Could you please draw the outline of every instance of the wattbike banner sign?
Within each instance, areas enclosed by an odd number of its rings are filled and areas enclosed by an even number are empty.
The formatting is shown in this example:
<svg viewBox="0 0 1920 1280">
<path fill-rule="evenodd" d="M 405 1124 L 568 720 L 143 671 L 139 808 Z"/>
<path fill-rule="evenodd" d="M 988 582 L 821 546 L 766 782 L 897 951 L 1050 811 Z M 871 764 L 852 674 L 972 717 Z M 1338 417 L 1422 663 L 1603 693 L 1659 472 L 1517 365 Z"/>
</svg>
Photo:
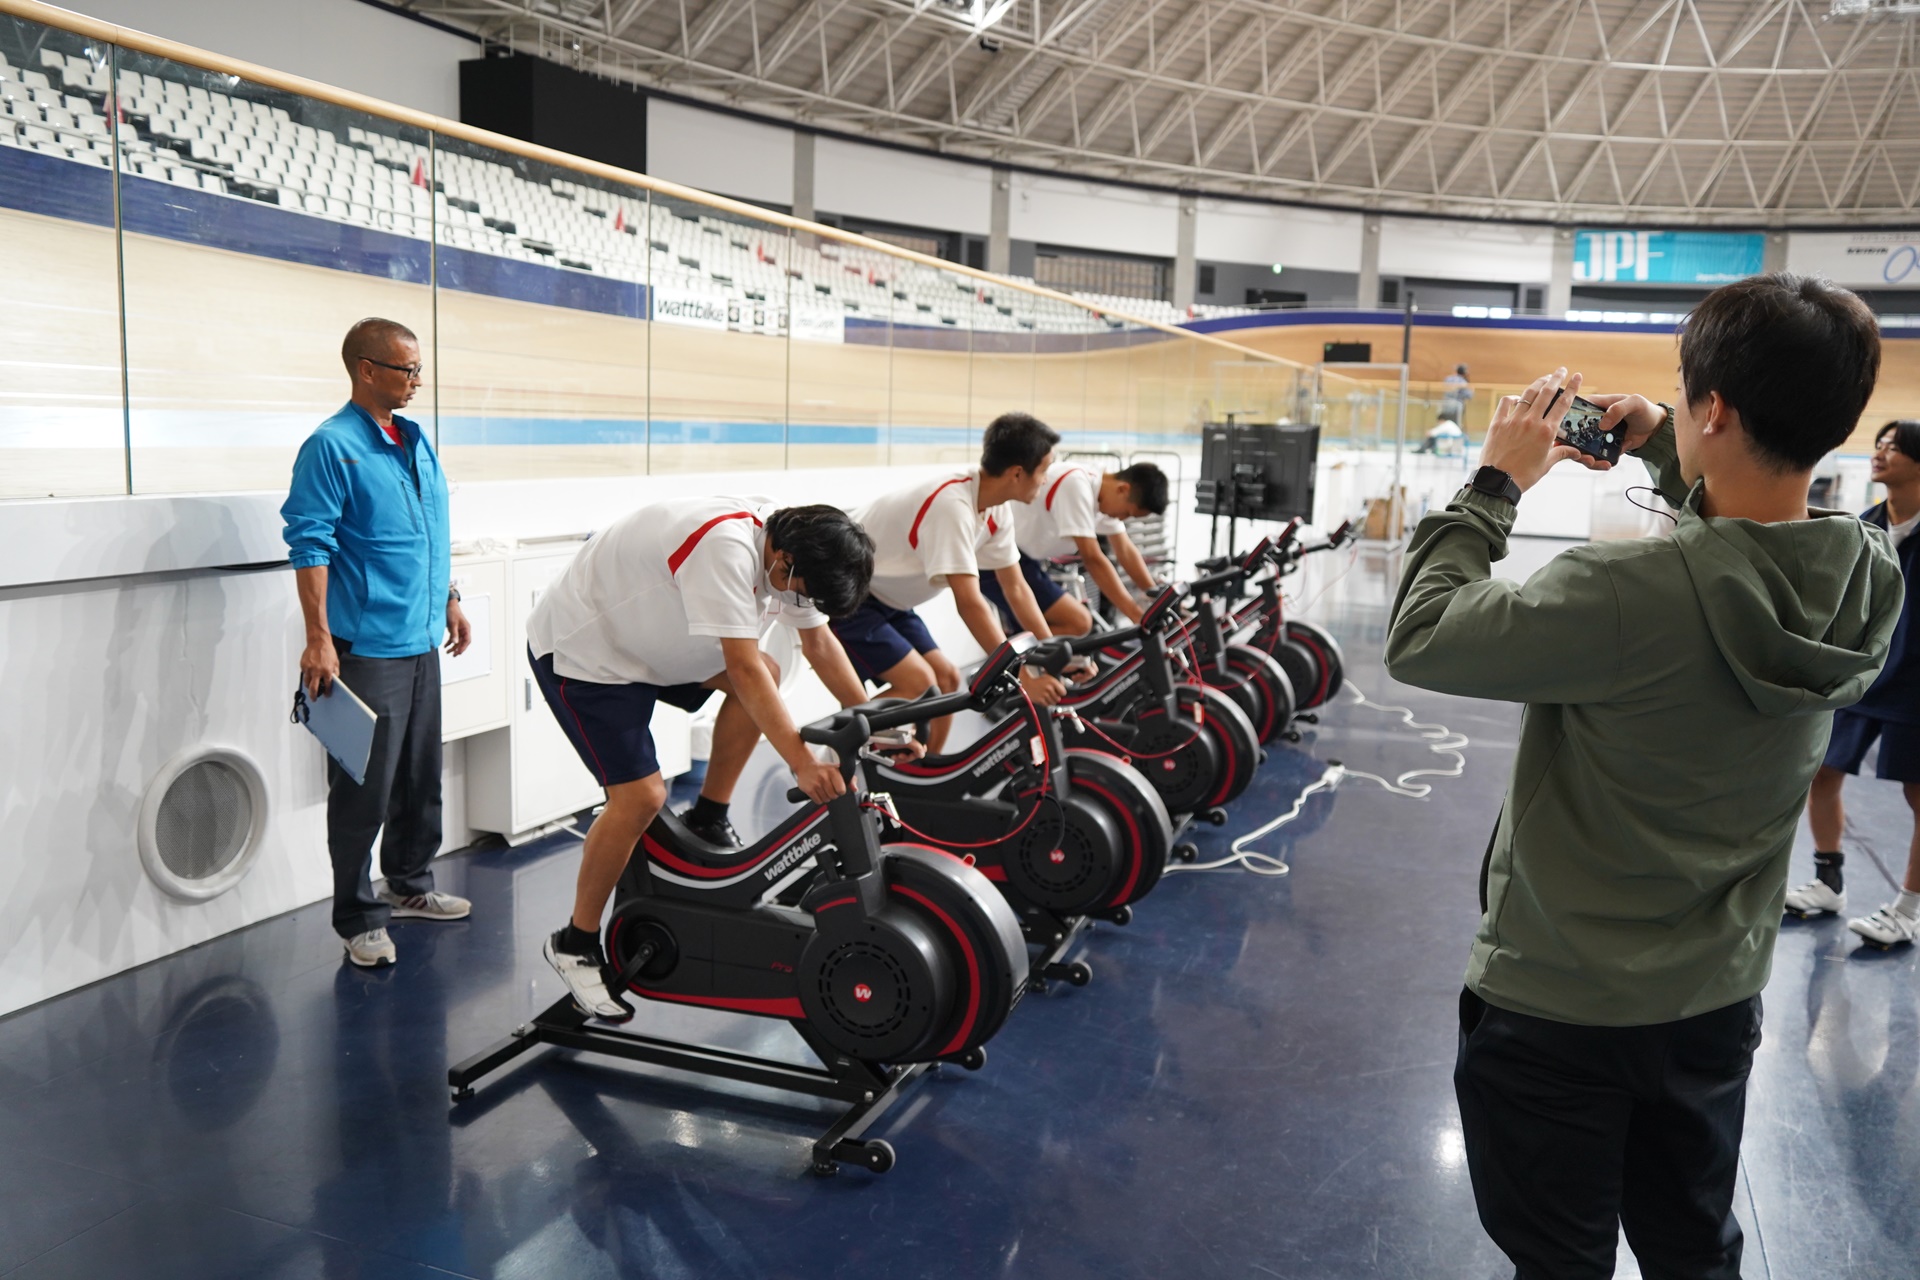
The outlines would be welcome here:
<svg viewBox="0 0 1920 1280">
<path fill-rule="evenodd" d="M 1909 231 L 1866 231 L 1842 233 L 1793 233 L 1788 240 L 1787 268 L 1795 273 L 1824 276 L 1839 285 L 1858 288 L 1881 288 L 1920 289 L 1920 233 Z"/>
<path fill-rule="evenodd" d="M 1572 281 L 1576 283 L 1648 283 L 1719 284 L 1742 279 L 1763 270 L 1765 243 L 1764 233 L 1680 232 L 1629 230 L 1576 230 Z"/>
</svg>

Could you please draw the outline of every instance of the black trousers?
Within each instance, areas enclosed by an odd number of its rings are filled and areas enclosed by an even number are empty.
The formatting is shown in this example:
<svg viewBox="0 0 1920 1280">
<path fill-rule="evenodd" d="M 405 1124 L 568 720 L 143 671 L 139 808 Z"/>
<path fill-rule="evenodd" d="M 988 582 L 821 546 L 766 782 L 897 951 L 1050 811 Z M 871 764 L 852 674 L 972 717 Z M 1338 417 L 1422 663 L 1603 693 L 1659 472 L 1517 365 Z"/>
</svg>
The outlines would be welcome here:
<svg viewBox="0 0 1920 1280">
<path fill-rule="evenodd" d="M 430 864 L 442 842 L 442 766 L 440 669 L 438 650 L 404 658 L 368 658 L 352 654 L 350 644 L 336 641 L 341 678 L 378 716 L 363 785 L 357 784 L 329 757 L 328 842 L 334 877 L 333 928 L 344 938 L 387 926 L 391 909 L 373 893 L 370 874 L 373 842 L 384 825 L 380 867 L 390 890 L 401 897 L 428 892 L 434 887 Z"/>
<path fill-rule="evenodd" d="M 1622 1227 L 1648 1280 L 1739 1280 L 1743 1237 L 1732 1212 L 1748 1076 L 1761 1032 L 1762 1010 L 1759 996 L 1682 1021 L 1638 1027 L 1597 1027 L 1566 1024 L 1503 1010 L 1463 989 L 1455 1080 L 1466 1154 L 1480 1217 L 1489 1235 L 1516 1265 L 1517 1280 L 1602 1280 L 1613 1275 L 1617 1240 Z"/>
</svg>

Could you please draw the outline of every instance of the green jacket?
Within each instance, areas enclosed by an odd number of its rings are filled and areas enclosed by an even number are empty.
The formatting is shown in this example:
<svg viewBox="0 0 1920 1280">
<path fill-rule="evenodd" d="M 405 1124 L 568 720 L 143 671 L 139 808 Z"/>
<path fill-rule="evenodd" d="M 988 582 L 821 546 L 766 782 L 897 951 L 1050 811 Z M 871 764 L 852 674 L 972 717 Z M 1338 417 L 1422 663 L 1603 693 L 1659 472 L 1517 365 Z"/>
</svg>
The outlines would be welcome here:
<svg viewBox="0 0 1920 1280">
<path fill-rule="evenodd" d="M 1387 644 L 1387 667 L 1396 680 L 1444 693 L 1527 703 L 1508 792 L 1488 856 L 1484 910 L 1465 980 L 1485 1001 L 1508 1010 L 1577 1024 L 1619 1026 L 1662 1023 L 1717 1009 L 1759 993 L 1768 979 L 1797 823 L 1829 738 L 1832 710 L 1855 703 L 1880 672 L 1903 599 L 1902 573 L 1885 534 L 1845 512 L 1774 524 L 1699 515 L 1702 488 L 1684 489 L 1669 427 L 1638 451 L 1679 520 L 1669 536 L 1582 545 L 1558 555 L 1523 585 L 1490 577 L 1490 563 L 1505 556 L 1514 507 L 1469 489 L 1419 523 L 1410 544 Z"/>
</svg>

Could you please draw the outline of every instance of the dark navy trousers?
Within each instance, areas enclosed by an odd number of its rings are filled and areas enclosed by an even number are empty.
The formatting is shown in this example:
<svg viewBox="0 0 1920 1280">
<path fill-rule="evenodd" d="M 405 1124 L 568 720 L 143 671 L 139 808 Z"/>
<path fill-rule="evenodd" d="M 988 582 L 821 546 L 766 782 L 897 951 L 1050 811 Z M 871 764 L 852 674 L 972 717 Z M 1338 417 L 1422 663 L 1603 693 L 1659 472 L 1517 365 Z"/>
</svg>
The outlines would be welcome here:
<svg viewBox="0 0 1920 1280">
<path fill-rule="evenodd" d="M 1603 1027 L 1567 1024 L 1501 1009 L 1463 989 L 1455 1079 L 1467 1161 L 1483 1227 L 1515 1264 L 1517 1280 L 1601 1280 L 1614 1274 L 1616 1246 L 1622 1228 L 1647 1280 L 1739 1280 L 1743 1238 L 1732 1210 L 1749 1072 L 1762 1030 L 1760 996 L 1687 1019 L 1649 1026 Z"/>
<path fill-rule="evenodd" d="M 363 784 L 357 784 L 329 756 L 327 820 L 328 842 L 334 877 L 333 927 L 343 939 L 388 925 L 390 908 L 373 893 L 370 862 L 374 840 L 385 826 L 380 849 L 381 870 L 390 890 L 401 897 L 428 892 L 434 887 L 430 863 L 441 847 L 443 833 L 440 651 L 399 658 L 368 658 L 353 654 L 349 643 L 336 640 L 341 680 L 378 716 Z"/>
</svg>

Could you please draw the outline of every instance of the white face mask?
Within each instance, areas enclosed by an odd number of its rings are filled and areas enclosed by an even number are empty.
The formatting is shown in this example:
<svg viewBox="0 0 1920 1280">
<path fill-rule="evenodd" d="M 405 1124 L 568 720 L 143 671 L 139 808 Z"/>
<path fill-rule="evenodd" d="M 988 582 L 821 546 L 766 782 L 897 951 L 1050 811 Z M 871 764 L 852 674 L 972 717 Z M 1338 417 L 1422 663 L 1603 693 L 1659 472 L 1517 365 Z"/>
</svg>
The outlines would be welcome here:
<svg viewBox="0 0 1920 1280">
<path fill-rule="evenodd" d="M 764 574 L 767 590 L 770 596 L 795 609 L 810 609 L 813 605 L 809 598 L 792 589 L 780 589 L 773 586 L 770 569 Z M 790 564 L 786 567 L 790 582 L 792 571 Z"/>
</svg>

